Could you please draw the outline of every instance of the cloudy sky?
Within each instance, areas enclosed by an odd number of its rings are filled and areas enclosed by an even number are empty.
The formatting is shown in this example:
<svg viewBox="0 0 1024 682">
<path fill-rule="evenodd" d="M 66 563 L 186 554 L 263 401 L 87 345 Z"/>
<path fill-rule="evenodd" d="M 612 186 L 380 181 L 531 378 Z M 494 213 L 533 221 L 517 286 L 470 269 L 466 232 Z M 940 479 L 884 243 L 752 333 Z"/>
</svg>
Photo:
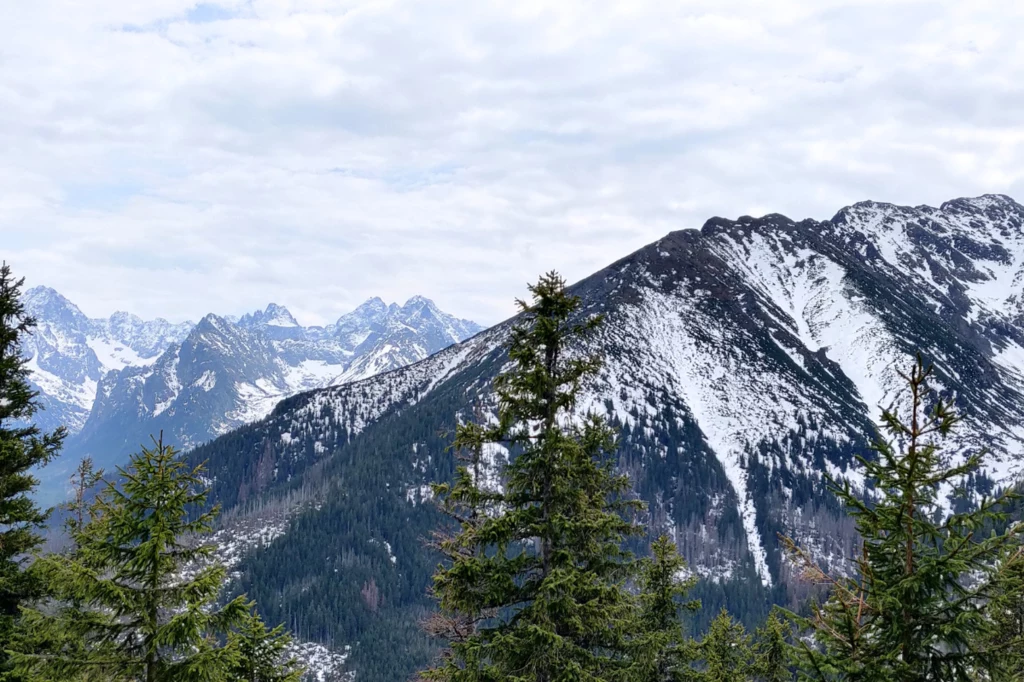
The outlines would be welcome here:
<svg viewBox="0 0 1024 682">
<path fill-rule="evenodd" d="M 843 205 L 867 198 L 915 205 L 988 192 L 1024 197 L 1024 2 L 910 2 L 591 0 L 395 0 L 232 0 L 197 4 L 189 0 L 34 0 L 4 3 L 0 25 L 0 255 L 31 283 L 52 285 L 96 317 L 120 309 L 176 320 L 242 312 L 273 301 L 288 306 L 303 323 L 328 322 L 373 294 L 401 302 L 413 294 L 426 295 L 451 312 L 492 324 L 512 312 L 511 302 L 539 272 L 553 267 L 577 280 L 670 231 L 700 226 L 707 217 L 780 212 L 795 218 L 829 218 Z"/>
</svg>

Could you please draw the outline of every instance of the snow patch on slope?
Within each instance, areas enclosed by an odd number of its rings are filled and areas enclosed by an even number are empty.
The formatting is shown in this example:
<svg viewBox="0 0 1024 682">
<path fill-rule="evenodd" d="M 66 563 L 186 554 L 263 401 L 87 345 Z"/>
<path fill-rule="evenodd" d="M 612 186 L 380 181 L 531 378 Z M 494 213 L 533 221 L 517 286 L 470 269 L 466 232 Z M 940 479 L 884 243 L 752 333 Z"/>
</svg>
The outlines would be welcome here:
<svg viewBox="0 0 1024 682">
<path fill-rule="evenodd" d="M 207 370 L 192 384 L 196 387 L 207 392 L 211 390 L 216 386 L 217 378 L 216 372 L 211 370 Z"/>
<path fill-rule="evenodd" d="M 838 363 L 847 377 L 853 382 L 870 413 L 877 416 L 879 406 L 888 405 L 901 385 L 901 380 L 892 362 L 905 357 L 883 323 L 865 304 L 855 288 L 846 281 L 847 273 L 840 265 L 806 248 L 790 250 L 779 235 L 770 239 L 755 233 L 748 244 L 739 244 L 727 237 L 719 253 L 748 276 L 748 283 L 761 293 L 767 303 L 785 314 L 778 321 L 795 335 L 807 351 L 813 353 L 823 350 L 828 358 Z M 790 356 L 799 356 L 777 341 Z"/>
<path fill-rule="evenodd" d="M 291 414 L 291 419 L 301 424 L 312 419 L 314 429 L 327 427 L 325 420 L 332 420 L 351 437 L 359 433 L 395 406 L 401 404 L 415 404 L 453 375 L 455 371 L 464 369 L 466 365 L 480 360 L 496 347 L 507 332 L 499 326 L 459 344 L 447 348 L 418 363 L 364 380 L 345 384 L 314 393 L 306 403 Z"/>
<path fill-rule="evenodd" d="M 120 370 L 130 366 L 146 366 L 151 365 L 157 361 L 159 354 L 148 357 L 143 357 L 136 351 L 123 342 L 113 341 L 107 338 L 94 338 L 87 338 L 87 345 L 92 349 L 100 363 L 107 370 Z"/>
<path fill-rule="evenodd" d="M 699 291 L 678 292 L 675 296 L 651 289 L 642 290 L 640 304 L 625 307 L 613 325 L 630 337 L 623 345 L 637 349 L 639 357 L 631 358 L 630 364 L 609 362 L 609 374 L 617 377 L 617 386 L 658 385 L 683 399 L 719 460 L 736 494 L 738 509 L 757 572 L 766 584 L 771 583 L 764 546 L 757 527 L 753 501 L 748 491 L 747 474 L 742 460 L 751 449 L 763 440 L 773 440 L 797 427 L 797 415 L 805 403 L 799 385 L 765 384 L 770 373 L 748 363 L 724 343 L 720 320 L 709 318 L 697 305 L 702 295 Z M 617 408 L 628 413 L 630 407 L 643 408 L 647 401 L 636 403 L 631 400 Z"/>
<path fill-rule="evenodd" d="M 167 392 L 164 397 L 155 403 L 153 411 L 154 416 L 162 413 L 170 407 L 181 392 L 182 386 L 178 376 L 178 366 L 180 359 L 180 347 L 176 347 L 173 354 L 173 360 L 166 363 L 162 369 L 162 374 L 164 379 Z"/>
<path fill-rule="evenodd" d="M 90 409 L 95 398 L 98 382 L 88 377 L 79 383 L 66 381 L 55 375 L 39 367 L 37 355 L 33 355 L 25 367 L 30 371 L 29 378 L 43 393 L 86 410 Z"/>
</svg>

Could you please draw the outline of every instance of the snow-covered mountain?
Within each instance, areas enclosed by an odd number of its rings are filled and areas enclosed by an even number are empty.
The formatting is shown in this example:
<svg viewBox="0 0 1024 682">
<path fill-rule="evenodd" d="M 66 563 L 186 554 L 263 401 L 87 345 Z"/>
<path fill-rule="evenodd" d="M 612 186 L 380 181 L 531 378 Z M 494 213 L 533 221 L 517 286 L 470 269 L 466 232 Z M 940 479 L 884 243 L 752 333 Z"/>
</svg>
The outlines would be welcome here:
<svg viewBox="0 0 1024 682">
<path fill-rule="evenodd" d="M 67 442 L 63 458 L 43 471 L 44 484 L 57 487 L 80 457 L 87 454 L 104 464 L 116 462 L 163 429 L 166 438 L 185 449 L 266 415 L 280 399 L 297 393 L 388 371 L 423 358 L 482 329 L 475 323 L 448 315 L 420 295 L 399 306 L 374 297 L 327 327 L 301 327 L 285 307 L 274 304 L 233 321 L 210 313 L 197 324 L 173 325 L 163 320 L 145 322 L 126 313 L 116 313 L 108 320 L 89 320 L 73 304 L 52 289 L 37 288 L 26 292 L 26 305 L 39 324 L 23 349 L 30 360 L 31 380 L 42 391 L 44 428 L 66 423 L 73 435 Z"/>
<path fill-rule="evenodd" d="M 192 323 L 173 324 L 163 319 L 145 321 L 129 313 L 117 312 L 106 319 L 90 319 L 76 306 L 58 292 L 48 287 L 35 287 L 25 292 L 24 301 L 28 313 L 36 319 L 37 327 L 23 345 L 22 351 L 30 360 L 30 382 L 42 393 L 41 400 L 46 409 L 37 414 L 36 420 L 46 431 L 63 424 L 73 433 L 79 431 L 87 419 L 95 399 L 97 386 L 107 372 L 152 364 L 168 346 L 182 341 L 192 327 Z"/>
<path fill-rule="evenodd" d="M 651 528 L 670 532 L 693 568 L 726 595 L 757 584 L 775 599 L 793 599 L 803 589 L 780 554 L 778 533 L 796 536 L 826 564 L 841 565 L 856 543 L 852 527 L 823 486 L 824 472 L 860 482 L 853 455 L 865 452 L 879 406 L 898 398 L 899 376 L 918 350 L 937 364 L 937 385 L 959 406 L 965 420 L 951 444 L 953 455 L 984 446 L 993 452 L 987 474 L 970 481 L 976 492 L 1018 481 L 1024 460 L 1024 208 L 1006 196 L 987 196 L 913 208 L 866 201 L 841 210 L 830 221 L 793 221 L 781 215 L 710 220 L 701 228 L 676 231 L 576 284 L 587 314 L 603 312 L 607 320 L 593 346 L 607 361 L 578 408 L 604 411 L 620 428 L 619 465 L 648 504 Z M 428 604 L 424 596 L 434 562 L 419 541 L 435 521 L 427 504 L 428 482 L 452 475 L 448 431 L 479 404 L 491 405 L 490 381 L 504 367 L 508 322 L 399 370 L 281 401 L 269 417 L 196 450 L 191 456 L 210 463 L 216 498 L 230 508 L 302 491 L 323 498 L 294 518 L 286 532 L 238 566 L 243 577 L 257 566 L 262 579 L 244 584 L 262 604 L 278 604 L 297 629 L 336 646 L 375 640 L 368 633 L 387 617 L 394 627 Z M 336 622 L 320 605 L 330 603 L 359 612 L 358 587 L 370 579 L 391 610 Z M 366 658 L 355 646 L 352 665 Z M 496 465 L 508 453 L 490 452 Z"/>
</svg>

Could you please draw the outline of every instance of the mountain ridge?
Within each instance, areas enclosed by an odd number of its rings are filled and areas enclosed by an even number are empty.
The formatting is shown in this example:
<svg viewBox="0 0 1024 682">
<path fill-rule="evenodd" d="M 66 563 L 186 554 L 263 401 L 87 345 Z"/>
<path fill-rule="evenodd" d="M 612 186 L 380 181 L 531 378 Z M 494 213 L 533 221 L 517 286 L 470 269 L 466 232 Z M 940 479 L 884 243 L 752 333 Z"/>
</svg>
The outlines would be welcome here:
<svg viewBox="0 0 1024 682">
<path fill-rule="evenodd" d="M 296 392 L 386 371 L 422 358 L 481 329 L 475 323 L 446 314 L 423 296 L 411 297 L 404 306 L 371 299 L 329 326 L 301 327 L 286 308 L 274 303 L 233 320 L 210 312 L 196 323 L 171 324 L 160 318 L 148 321 L 120 311 L 105 319 L 92 320 L 59 292 L 43 286 L 26 291 L 26 308 L 39 324 L 22 349 L 33 372 L 30 379 L 44 402 L 39 425 L 48 430 L 65 424 L 71 433 L 61 460 L 41 472 L 45 497 L 56 498 L 67 474 L 81 456 L 89 455 L 109 467 L 162 429 L 182 447 L 190 447 L 267 414 L 277 401 Z"/>
<path fill-rule="evenodd" d="M 899 397 L 899 370 L 919 350 L 937 365 L 937 388 L 963 411 L 964 425 L 951 441 L 953 455 L 987 446 L 993 453 L 985 474 L 970 481 L 973 496 L 1020 479 L 1024 446 L 1024 333 L 1019 309 L 1024 286 L 1024 208 L 1008 197 L 988 195 L 919 209 L 864 201 L 839 211 L 833 220 L 792 220 L 776 213 L 759 218 L 711 219 L 699 228 L 674 231 L 571 286 L 583 300 L 583 314 L 605 313 L 605 322 L 585 352 L 599 351 L 606 361 L 598 377 L 585 387 L 578 409 L 604 412 L 620 432 L 617 464 L 649 507 L 647 523 L 652 532 L 669 532 L 702 582 L 707 605 L 726 604 L 742 615 L 771 601 L 793 601 L 806 591 L 782 556 L 777 535 L 794 536 L 828 566 L 842 568 L 856 544 L 854 530 L 826 490 L 825 473 L 865 489 L 853 455 L 865 453 L 879 407 Z M 209 461 L 215 498 L 236 511 L 296 496 L 316 498 L 273 543 L 240 562 L 241 586 L 275 607 L 302 636 L 339 646 L 367 640 L 376 627 L 392 627 L 430 605 L 424 596 L 433 562 L 415 538 L 438 523 L 426 502 L 431 481 L 449 480 L 454 465 L 444 434 L 478 410 L 493 418 L 490 380 L 508 364 L 502 348 L 513 318 L 419 362 L 360 381 L 299 394 L 278 404 L 267 417 L 197 449 L 188 457 Z M 371 578 L 392 606 L 388 614 L 361 613 L 357 589 Z M 354 647 L 354 669 L 370 670 L 371 651 Z M 346 557 L 348 576 L 338 580 L 332 573 L 338 557 Z M 389 543 L 396 561 L 378 554 L 370 540 Z M 510 453 L 497 450 L 488 454 L 495 470 Z M 323 611 L 324 603 L 344 604 L 346 611 Z M 944 504 L 957 504 L 944 489 Z"/>
</svg>

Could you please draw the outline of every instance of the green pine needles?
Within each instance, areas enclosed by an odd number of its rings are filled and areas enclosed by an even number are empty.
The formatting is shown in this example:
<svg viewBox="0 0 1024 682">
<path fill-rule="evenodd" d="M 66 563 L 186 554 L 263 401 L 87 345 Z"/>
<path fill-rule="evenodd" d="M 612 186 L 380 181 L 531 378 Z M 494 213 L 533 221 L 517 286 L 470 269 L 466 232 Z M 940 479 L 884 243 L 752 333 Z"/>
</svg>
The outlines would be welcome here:
<svg viewBox="0 0 1024 682">
<path fill-rule="evenodd" d="M 37 395 L 29 386 L 27 360 L 20 352 L 22 339 L 33 330 L 35 323 L 27 314 L 20 296 L 23 280 L 15 279 L 9 266 L 5 262 L 0 267 L 0 648 L 5 651 L 15 635 L 20 606 L 38 594 L 40 585 L 25 568 L 31 553 L 41 544 L 39 530 L 48 516 L 29 496 L 38 483 L 31 472 L 34 468 L 45 464 L 58 454 L 65 435 L 63 427 L 49 434 L 43 434 L 29 421 L 38 409 Z M 8 669 L 6 654 L 0 652 L 0 674 Z"/>
<path fill-rule="evenodd" d="M 470 423 L 458 427 L 455 446 L 475 454 L 459 468 L 453 484 L 435 485 L 435 494 L 459 525 L 456 533 L 434 539 L 447 561 L 435 574 L 433 589 L 440 603 L 441 615 L 433 621 L 435 634 L 448 633 L 450 648 L 438 664 L 422 674 L 426 679 L 466 682 L 482 680 L 521 681 L 608 680 L 621 678 L 629 666 L 629 629 L 633 616 L 633 600 L 626 588 L 635 561 L 622 547 L 624 538 L 640 530 L 626 515 L 638 505 L 625 498 L 629 482 L 612 471 L 613 432 L 599 417 L 591 415 L 578 422 L 571 417 L 582 381 L 599 370 L 599 359 L 579 354 L 586 339 L 600 322 L 600 316 L 577 322 L 581 301 L 567 292 L 564 280 L 552 272 L 530 287 L 532 302 L 518 302 L 524 321 L 512 330 L 510 356 L 515 366 L 494 382 L 499 404 L 497 424 Z M 517 453 L 503 473 L 504 491 L 486 489 L 481 479 L 479 453 L 497 443 Z"/>
<path fill-rule="evenodd" d="M 160 440 L 133 457 L 117 483 L 108 483 L 86 512 L 73 513 L 67 527 L 74 545 L 70 552 L 42 556 L 32 569 L 50 587 L 50 600 L 24 612 L 22 632 L 13 658 L 17 672 L 32 680 L 102 680 L 142 682 L 295 682 L 301 671 L 283 653 L 289 641 L 278 627 L 268 631 L 243 595 L 222 604 L 217 601 L 227 579 L 225 567 L 213 559 L 214 546 L 200 542 L 203 535 L 210 532 L 217 509 L 202 511 L 208 494 L 201 467 L 189 468 L 178 458 L 174 449 Z M 82 487 L 99 479 L 86 462 L 75 475 Z"/>
<path fill-rule="evenodd" d="M 992 529 L 1005 523 L 1004 507 L 1010 495 L 981 500 L 973 510 L 945 515 L 939 501 L 942 494 L 958 491 L 963 479 L 980 468 L 984 453 L 971 454 L 954 465 L 939 447 L 959 421 L 950 405 L 928 387 L 933 371 L 920 357 L 905 378 L 908 394 L 905 410 L 887 409 L 882 413 L 883 436 L 874 443 L 875 458 L 858 458 L 867 480 L 874 482 L 873 498 L 865 501 L 846 484 L 834 488 L 855 520 L 864 545 L 851 576 L 830 576 L 819 570 L 809 555 L 789 541 L 789 547 L 810 578 L 828 585 L 832 593 L 823 606 L 815 608 L 811 618 L 797 620 L 815 634 L 815 644 L 801 643 L 801 666 L 809 679 L 874 681 L 960 681 L 1016 678 L 1000 677 L 1001 647 L 992 646 L 994 623 L 987 610 L 1001 562 L 1015 541 L 1019 527 L 998 534 Z"/>
<path fill-rule="evenodd" d="M 698 657 L 694 643 L 684 634 L 682 612 L 695 612 L 702 605 L 696 600 L 687 600 L 686 596 L 697 583 L 697 576 L 684 577 L 685 562 L 668 536 L 662 535 L 651 544 L 651 557 L 642 562 L 638 584 L 638 623 L 633 632 L 633 663 L 630 679 L 639 682 L 659 682 L 683 678 Z"/>
<path fill-rule="evenodd" d="M 288 648 L 292 641 L 291 637 L 284 629 L 283 624 L 269 629 L 255 611 L 255 603 L 250 603 L 248 612 L 239 625 L 229 635 L 229 647 L 233 647 L 237 652 L 236 660 L 231 668 L 230 679 L 239 682 L 299 682 L 304 672 L 295 658 L 289 654 Z"/>
</svg>

